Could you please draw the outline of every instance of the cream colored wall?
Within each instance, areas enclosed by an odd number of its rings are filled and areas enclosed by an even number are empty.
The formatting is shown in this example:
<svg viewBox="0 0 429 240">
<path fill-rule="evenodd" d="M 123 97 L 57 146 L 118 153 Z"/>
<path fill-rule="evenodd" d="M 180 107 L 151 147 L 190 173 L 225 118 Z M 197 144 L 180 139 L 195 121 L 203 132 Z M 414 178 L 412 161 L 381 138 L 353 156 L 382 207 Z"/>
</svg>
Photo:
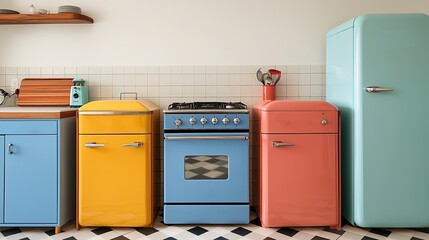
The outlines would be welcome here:
<svg viewBox="0 0 429 240">
<path fill-rule="evenodd" d="M 416 12 L 429 13 L 429 0 L 423 0 L 252 0 L 169 0 L 129 0 L 125 1 L 109 0 L 55 0 L 1 0 L 0 8 L 8 8 L 27 13 L 30 4 L 56 12 L 59 5 L 69 4 L 81 6 L 83 13 L 95 18 L 95 25 L 0 25 L 0 66 L 94 66 L 177 65 L 251 65 L 274 64 L 325 64 L 325 34 L 328 29 L 355 16 L 367 13 Z"/>
</svg>

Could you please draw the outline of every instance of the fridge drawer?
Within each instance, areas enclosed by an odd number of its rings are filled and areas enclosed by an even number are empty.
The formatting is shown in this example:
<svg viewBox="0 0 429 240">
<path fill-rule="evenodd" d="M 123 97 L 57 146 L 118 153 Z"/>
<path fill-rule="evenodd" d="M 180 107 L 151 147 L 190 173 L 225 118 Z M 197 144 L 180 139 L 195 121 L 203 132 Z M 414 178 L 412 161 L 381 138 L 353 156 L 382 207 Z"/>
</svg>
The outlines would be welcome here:
<svg viewBox="0 0 429 240">
<path fill-rule="evenodd" d="M 261 133 L 338 133 L 338 111 L 275 111 L 271 112 L 261 112 Z"/>
</svg>

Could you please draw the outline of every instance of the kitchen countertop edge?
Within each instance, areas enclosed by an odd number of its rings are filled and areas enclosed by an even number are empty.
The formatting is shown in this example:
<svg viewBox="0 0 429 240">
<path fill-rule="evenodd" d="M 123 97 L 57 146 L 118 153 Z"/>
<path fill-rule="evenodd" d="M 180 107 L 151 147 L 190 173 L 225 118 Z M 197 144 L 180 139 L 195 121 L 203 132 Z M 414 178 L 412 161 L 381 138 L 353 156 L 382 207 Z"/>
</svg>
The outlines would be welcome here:
<svg viewBox="0 0 429 240">
<path fill-rule="evenodd" d="M 15 118 L 24 119 L 29 119 L 58 118 L 64 118 L 76 116 L 76 111 L 77 113 L 78 108 L 63 107 L 4 107 L 0 109 L 0 119 L 17 119 Z"/>
</svg>

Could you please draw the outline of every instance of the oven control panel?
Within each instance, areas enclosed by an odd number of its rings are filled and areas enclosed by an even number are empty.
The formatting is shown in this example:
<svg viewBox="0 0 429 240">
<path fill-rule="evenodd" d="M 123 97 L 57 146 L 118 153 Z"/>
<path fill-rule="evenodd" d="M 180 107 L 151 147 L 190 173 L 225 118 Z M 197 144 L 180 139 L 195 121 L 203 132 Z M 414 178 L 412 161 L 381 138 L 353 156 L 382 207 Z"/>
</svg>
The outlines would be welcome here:
<svg viewBox="0 0 429 240">
<path fill-rule="evenodd" d="M 174 114 L 164 114 L 164 129 L 249 129 L 249 114 L 223 114 L 219 113 L 213 114 L 201 114 L 203 113 L 192 114 L 188 113 L 184 114 L 176 113 Z"/>
</svg>

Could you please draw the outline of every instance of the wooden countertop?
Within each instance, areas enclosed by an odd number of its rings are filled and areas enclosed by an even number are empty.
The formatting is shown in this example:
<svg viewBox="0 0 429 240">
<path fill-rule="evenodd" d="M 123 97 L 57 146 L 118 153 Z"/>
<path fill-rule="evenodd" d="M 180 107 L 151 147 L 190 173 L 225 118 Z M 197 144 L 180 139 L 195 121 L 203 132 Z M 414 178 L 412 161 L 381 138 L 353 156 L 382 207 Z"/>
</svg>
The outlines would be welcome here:
<svg viewBox="0 0 429 240">
<path fill-rule="evenodd" d="M 65 107 L 22 107 L 19 106 L 15 107 L 0 107 L 0 119 L 13 119 L 17 118 L 21 119 L 26 118 L 24 119 L 39 118 L 37 119 L 44 118 L 63 118 L 75 116 L 78 108 Z"/>
</svg>

